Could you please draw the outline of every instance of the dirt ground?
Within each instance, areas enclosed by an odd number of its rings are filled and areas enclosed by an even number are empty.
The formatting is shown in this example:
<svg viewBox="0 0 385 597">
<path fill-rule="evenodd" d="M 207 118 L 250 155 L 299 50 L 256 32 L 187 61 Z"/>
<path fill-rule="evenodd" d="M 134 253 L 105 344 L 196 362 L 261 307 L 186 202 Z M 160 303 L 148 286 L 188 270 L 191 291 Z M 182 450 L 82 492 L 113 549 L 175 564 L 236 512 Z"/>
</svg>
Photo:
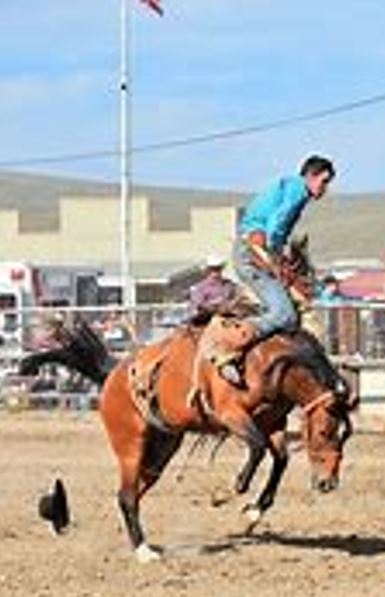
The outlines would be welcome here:
<svg viewBox="0 0 385 597">
<path fill-rule="evenodd" d="M 361 414 L 357 419 L 359 430 L 347 446 L 341 488 L 329 496 L 315 495 L 309 488 L 309 470 L 304 452 L 293 449 L 290 464 L 275 506 L 260 524 L 251 538 L 242 537 L 245 522 L 240 512 L 246 498 L 237 498 L 219 509 L 212 506 L 210 497 L 217 486 L 230 485 L 243 456 L 243 448 L 234 442 L 224 447 L 213 466 L 209 464 L 209 446 L 200 449 L 182 466 L 188 449 L 183 448 L 143 504 L 143 513 L 150 542 L 168 547 L 162 561 L 140 566 L 130 553 L 115 501 L 117 469 L 97 413 L 51 412 L 0 413 L 0 597 L 127 597 L 131 595 L 158 597 L 322 596 L 377 597 L 385 593 L 385 419 Z M 58 538 L 37 515 L 37 500 L 52 485 L 56 476 L 62 477 L 67 487 L 74 521 L 68 533 Z M 255 481 L 260 485 L 267 470 L 263 468 Z M 184 477 L 177 480 L 183 467 Z"/>
</svg>

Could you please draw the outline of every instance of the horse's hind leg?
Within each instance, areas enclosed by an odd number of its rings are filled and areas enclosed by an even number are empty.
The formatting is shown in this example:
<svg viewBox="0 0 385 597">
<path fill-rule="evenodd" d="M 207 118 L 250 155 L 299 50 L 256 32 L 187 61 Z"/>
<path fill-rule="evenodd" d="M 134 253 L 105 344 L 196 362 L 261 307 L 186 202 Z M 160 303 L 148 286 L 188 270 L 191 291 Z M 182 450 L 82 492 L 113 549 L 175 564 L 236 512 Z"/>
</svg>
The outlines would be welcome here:
<svg viewBox="0 0 385 597">
<path fill-rule="evenodd" d="M 119 507 L 122 514 L 130 542 L 137 556 L 140 561 L 148 561 L 159 556 L 147 546 L 139 515 L 140 483 L 141 468 L 145 450 L 146 434 L 146 425 L 136 412 L 126 409 L 123 417 L 123 408 L 120 416 L 114 416 L 117 414 L 110 408 L 106 408 L 106 401 L 102 406 L 101 413 L 113 448 L 118 460 L 120 471 L 120 488 L 117 495 Z"/>
<path fill-rule="evenodd" d="M 127 438 L 123 445 L 120 445 L 118 455 L 121 473 L 121 485 L 118 494 L 118 503 L 122 513 L 128 535 L 131 543 L 138 556 L 139 559 L 143 559 L 147 551 L 144 532 L 140 523 L 139 512 L 139 491 L 141 464 L 144 452 L 145 439 L 144 436 L 138 436 L 134 442 L 132 438 Z"/>
<path fill-rule="evenodd" d="M 140 523 L 139 514 L 139 501 L 144 494 L 159 478 L 162 472 L 180 445 L 183 438 L 183 434 L 171 434 L 152 427 L 148 427 L 144 436 L 134 450 L 132 444 L 127 459 L 123 459 L 122 472 L 122 487 L 118 494 L 118 501 L 125 522 L 129 537 L 140 562 L 148 562 L 159 558 L 159 551 L 151 547 L 146 543 L 144 533 Z"/>
<path fill-rule="evenodd" d="M 139 488 L 139 492 L 140 498 L 153 485 L 154 485 L 173 456 L 180 446 L 183 439 L 183 433 L 172 433 L 158 429 L 154 427 L 150 427 L 146 435 L 145 447 L 141 470 Z"/>
<path fill-rule="evenodd" d="M 100 412 L 112 446 L 119 463 L 121 481 L 118 496 L 118 503 L 121 510 L 129 538 L 138 559 L 143 562 L 159 558 L 159 554 L 147 545 L 144 532 L 140 522 L 139 509 L 140 499 L 144 492 L 154 481 L 154 475 L 150 479 L 144 468 L 147 462 L 155 462 L 158 477 L 165 464 L 169 460 L 179 444 L 173 435 L 168 451 L 161 449 L 161 442 L 151 442 L 153 431 L 137 408 L 131 394 L 131 389 L 127 381 L 127 375 L 126 366 L 124 362 L 111 373 L 104 386 L 100 407 Z"/>
<path fill-rule="evenodd" d="M 133 492 L 126 488 L 121 488 L 118 493 L 118 503 L 123 516 L 128 534 L 134 549 L 136 550 L 145 543 L 145 540 L 143 531 L 139 521 L 139 506 L 137 497 L 133 493 Z"/>
</svg>

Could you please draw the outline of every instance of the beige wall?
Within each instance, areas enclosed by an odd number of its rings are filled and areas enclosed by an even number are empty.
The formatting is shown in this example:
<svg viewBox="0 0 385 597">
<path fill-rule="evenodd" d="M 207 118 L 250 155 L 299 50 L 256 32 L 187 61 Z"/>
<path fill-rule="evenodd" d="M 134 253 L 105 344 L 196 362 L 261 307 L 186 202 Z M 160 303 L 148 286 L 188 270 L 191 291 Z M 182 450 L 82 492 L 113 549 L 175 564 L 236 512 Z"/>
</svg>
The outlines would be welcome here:
<svg viewBox="0 0 385 597">
<path fill-rule="evenodd" d="M 227 256 L 230 251 L 236 220 L 236 210 L 232 207 L 217 207 L 191 208 L 191 229 L 187 231 L 148 231 L 148 200 L 144 197 L 137 197 L 134 202 L 132 215 L 133 235 L 133 261 L 140 261 L 144 260 L 156 262 L 166 261 L 170 262 L 181 261 L 198 261 L 204 258 L 208 253 L 219 253 Z"/>
<path fill-rule="evenodd" d="M 20 233 L 18 227 L 18 213 L 14 211 L 0 211 L 0 260 L 19 260 L 51 264 L 117 264 L 119 260 L 120 202 L 118 197 L 94 198 L 61 198 L 60 203 L 60 227 L 58 231 L 34 233 Z M 149 231 L 149 206 L 147 197 L 135 197 L 131 204 L 131 230 L 130 239 L 131 259 L 136 262 L 191 262 L 200 260 L 210 253 L 229 254 L 233 232 L 235 228 L 236 209 L 231 207 L 207 207 L 191 208 L 191 231 Z"/>
<path fill-rule="evenodd" d="M 118 242 L 113 232 L 116 227 L 118 216 L 116 212 L 117 201 L 110 199 L 103 200 L 97 199 L 80 200 L 71 198 L 60 200 L 60 230 L 51 232 L 27 233 L 20 233 L 18 227 L 18 213 L 11 211 L 1 211 L 0 216 L 0 260 L 21 260 L 33 262 L 58 264 L 87 263 L 97 264 L 111 258 L 118 253 Z"/>
</svg>

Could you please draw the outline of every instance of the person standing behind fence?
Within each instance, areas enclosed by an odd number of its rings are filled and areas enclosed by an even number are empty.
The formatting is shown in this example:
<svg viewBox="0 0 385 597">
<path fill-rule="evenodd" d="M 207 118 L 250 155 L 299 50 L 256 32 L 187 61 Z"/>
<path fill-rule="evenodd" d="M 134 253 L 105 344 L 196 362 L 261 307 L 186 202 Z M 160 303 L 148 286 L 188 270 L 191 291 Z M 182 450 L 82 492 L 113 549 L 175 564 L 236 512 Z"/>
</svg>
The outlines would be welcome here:
<svg viewBox="0 0 385 597">
<path fill-rule="evenodd" d="M 341 336 L 340 331 L 340 327 L 344 328 L 343 322 L 345 307 L 349 307 L 349 303 L 351 303 L 353 299 L 342 292 L 340 282 L 336 276 L 330 273 L 325 276 L 320 282 L 319 292 L 317 298 L 317 302 L 321 308 L 323 313 L 325 324 L 325 343 L 330 354 L 338 354 L 340 350 L 340 342 Z"/>
<path fill-rule="evenodd" d="M 56 312 L 43 315 L 39 321 L 35 323 L 31 343 L 31 348 L 34 350 L 52 350 L 62 347 L 63 335 L 65 332 L 65 316 L 60 312 Z"/>
<path fill-rule="evenodd" d="M 205 323 L 213 314 L 223 312 L 230 309 L 238 295 L 238 287 L 233 281 L 224 276 L 223 272 L 226 265 L 226 260 L 219 256 L 213 255 L 207 258 L 205 266 L 204 276 L 202 280 L 190 289 L 188 310 L 189 318 L 195 323 Z"/>
<path fill-rule="evenodd" d="M 299 323 L 299 316 L 293 300 L 281 279 L 280 262 L 288 238 L 307 204 L 312 200 L 319 200 L 326 192 L 329 184 L 335 175 L 334 166 L 329 159 L 315 155 L 308 158 L 302 165 L 298 174 L 281 178 L 262 194 L 253 196 L 246 208 L 238 230 L 234 250 L 235 269 L 239 277 L 259 299 L 263 313 L 252 320 L 256 327 L 256 334 L 261 339 L 276 331 L 284 329 L 295 329 Z"/>
<path fill-rule="evenodd" d="M 233 355 L 229 355 L 218 342 L 217 320 L 215 316 L 231 312 L 240 299 L 241 295 L 238 285 L 222 274 L 226 264 L 226 260 L 218 256 L 212 255 L 207 258 L 204 276 L 200 282 L 191 288 L 188 312 L 190 321 L 195 325 L 206 325 L 199 342 L 197 351 L 193 365 L 192 376 L 192 385 L 187 398 L 187 403 L 190 407 L 199 395 L 201 390 L 199 386 L 199 372 L 202 361 L 206 359 L 215 359 L 218 368 L 229 381 L 239 383 L 239 373 L 235 366 L 230 362 Z"/>
</svg>

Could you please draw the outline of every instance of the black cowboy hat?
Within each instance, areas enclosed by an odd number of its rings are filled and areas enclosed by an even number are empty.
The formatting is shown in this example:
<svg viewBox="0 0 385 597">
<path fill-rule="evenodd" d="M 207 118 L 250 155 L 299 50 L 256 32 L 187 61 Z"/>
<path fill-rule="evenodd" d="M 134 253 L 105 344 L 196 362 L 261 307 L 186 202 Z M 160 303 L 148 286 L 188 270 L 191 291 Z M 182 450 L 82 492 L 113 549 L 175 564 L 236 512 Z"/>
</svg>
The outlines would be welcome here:
<svg viewBox="0 0 385 597">
<path fill-rule="evenodd" d="M 56 479 L 53 493 L 47 494 L 41 497 L 38 504 L 38 509 L 40 517 L 51 522 L 56 533 L 60 534 L 69 524 L 70 520 L 70 515 L 66 491 L 63 483 L 60 479 Z"/>
</svg>

